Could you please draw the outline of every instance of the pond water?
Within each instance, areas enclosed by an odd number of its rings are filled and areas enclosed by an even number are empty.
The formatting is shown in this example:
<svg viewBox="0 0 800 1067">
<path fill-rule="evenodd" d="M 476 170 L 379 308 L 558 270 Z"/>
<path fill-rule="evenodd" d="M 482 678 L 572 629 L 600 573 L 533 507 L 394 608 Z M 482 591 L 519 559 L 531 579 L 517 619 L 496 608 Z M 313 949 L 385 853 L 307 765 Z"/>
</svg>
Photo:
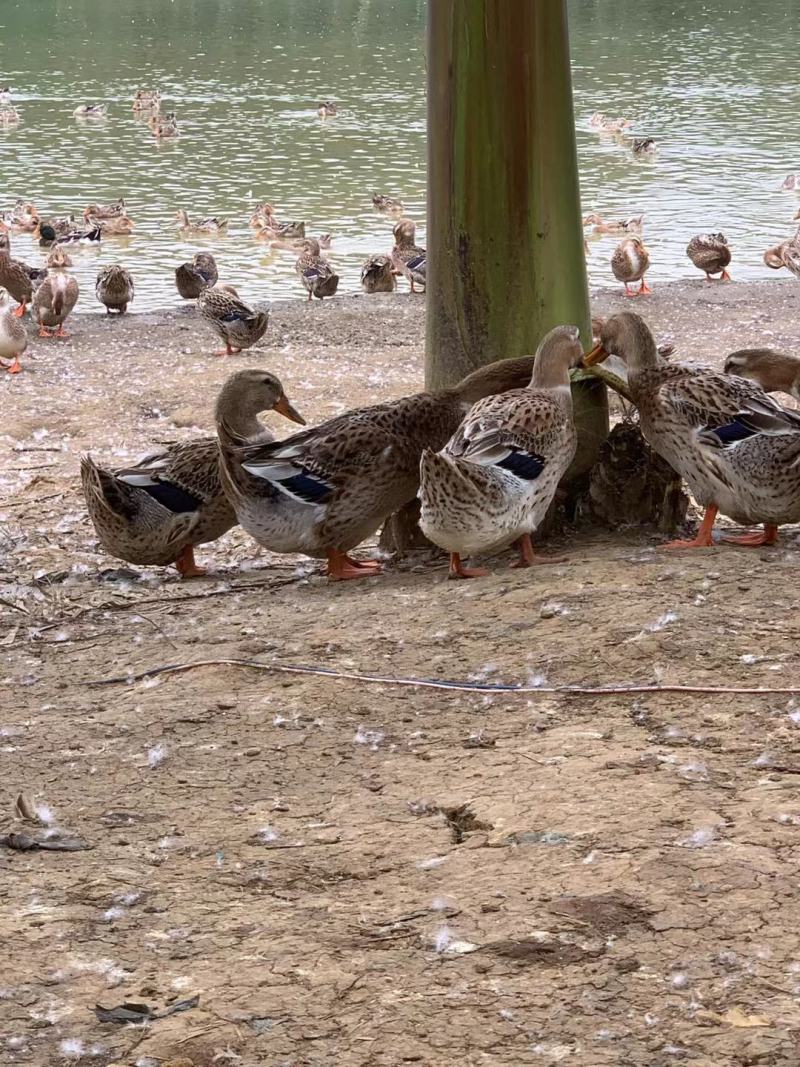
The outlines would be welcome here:
<svg viewBox="0 0 800 1067">
<path fill-rule="evenodd" d="M 108 238 L 99 249 L 79 248 L 73 256 L 83 291 L 81 307 L 95 308 L 92 281 L 100 264 L 121 261 L 135 273 L 138 311 L 180 302 L 171 280 L 174 266 L 204 246 L 216 253 L 224 276 L 249 300 L 304 295 L 293 270 L 294 254 L 256 244 L 247 223 L 254 202 L 267 198 L 284 219 L 305 219 L 309 233 L 333 233 L 331 257 L 341 276 L 340 292 L 356 291 L 364 256 L 390 248 L 392 220 L 373 211 L 369 193 L 378 190 L 402 197 L 424 240 L 425 188 L 425 0 L 139 0 L 127 5 L 100 0 L 5 0 L 0 8 L 1 79 L 10 83 L 23 123 L 0 133 L 0 208 L 20 197 L 33 200 L 42 214 L 60 215 L 124 195 L 136 228 L 131 238 Z M 653 283 L 692 274 L 684 246 L 696 231 L 723 230 L 734 249 L 734 278 L 777 277 L 760 262 L 765 246 L 793 233 L 791 221 L 800 197 L 778 190 L 785 173 L 800 169 L 800 119 L 791 80 L 800 14 L 793 0 L 753 0 L 745 6 L 712 0 L 574 0 L 570 7 L 576 114 L 584 209 L 614 218 L 644 212 Z M 180 138 L 158 143 L 130 108 L 138 86 L 157 86 L 179 119 Z M 630 117 L 636 134 L 656 137 L 660 150 L 654 161 L 638 161 L 620 140 L 591 132 L 587 120 L 594 110 Z M 184 239 L 175 230 L 174 214 L 182 206 L 192 215 L 218 214 L 230 218 L 226 237 Z M 615 239 L 592 240 L 588 267 L 593 284 L 612 283 L 608 262 Z M 71 117 L 76 104 L 96 101 L 109 104 L 107 119 L 88 123 Z M 339 101 L 340 117 L 322 122 L 315 113 L 319 99 Z M 39 256 L 29 237 L 14 239 L 15 254 L 33 261 Z"/>
</svg>

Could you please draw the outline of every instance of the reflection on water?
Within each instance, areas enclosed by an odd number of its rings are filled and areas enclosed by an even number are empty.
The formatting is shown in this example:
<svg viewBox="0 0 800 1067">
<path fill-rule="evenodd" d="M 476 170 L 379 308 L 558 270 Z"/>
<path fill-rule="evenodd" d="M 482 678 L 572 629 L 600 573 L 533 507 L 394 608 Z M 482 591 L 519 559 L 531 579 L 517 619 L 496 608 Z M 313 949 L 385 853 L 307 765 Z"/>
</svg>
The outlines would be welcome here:
<svg viewBox="0 0 800 1067">
<path fill-rule="evenodd" d="M 290 252 L 268 250 L 254 241 L 246 222 L 255 201 L 268 199 L 286 219 L 305 219 L 310 233 L 333 232 L 332 258 L 342 277 L 340 292 L 357 290 L 360 265 L 367 254 L 390 248 L 392 219 L 374 212 L 369 195 L 374 189 L 403 197 L 408 213 L 424 224 L 425 178 L 425 0 L 145 0 L 123 6 L 96 0 L 3 0 L 0 24 L 10 82 L 24 121 L 18 128 L 0 132 L 0 193 L 5 207 L 18 196 L 33 199 L 42 213 L 60 215 L 124 195 L 137 228 L 131 238 L 108 238 L 101 248 L 74 251 L 84 308 L 93 306 L 93 277 L 101 264 L 120 260 L 132 269 L 137 281 L 136 311 L 177 302 L 171 270 L 201 246 L 215 251 L 223 275 L 249 300 L 302 295 Z M 783 175 L 800 167 L 790 72 L 800 15 L 794 0 L 754 0 L 740 10 L 722 0 L 575 0 L 571 5 L 572 52 L 584 208 L 612 218 L 643 212 L 654 281 L 692 274 L 684 246 L 695 231 L 724 230 L 734 248 L 734 278 L 773 276 L 760 262 L 764 247 L 792 233 L 791 219 L 800 197 L 777 190 Z M 181 137 L 158 143 L 130 108 L 135 87 L 160 86 L 166 110 L 176 109 Z M 596 109 L 633 118 L 635 134 L 655 136 L 660 148 L 655 161 L 637 161 L 620 140 L 590 131 L 587 118 Z M 222 238 L 183 238 L 173 226 L 177 208 L 230 217 L 229 232 Z M 591 241 L 590 274 L 593 284 L 607 283 L 613 238 Z M 76 121 L 71 115 L 78 102 L 108 101 L 110 113 L 105 121 Z M 322 122 L 316 115 L 316 103 L 327 98 L 341 103 L 340 117 Z M 15 238 L 14 252 L 33 261 L 37 255 L 28 237 Z"/>
</svg>

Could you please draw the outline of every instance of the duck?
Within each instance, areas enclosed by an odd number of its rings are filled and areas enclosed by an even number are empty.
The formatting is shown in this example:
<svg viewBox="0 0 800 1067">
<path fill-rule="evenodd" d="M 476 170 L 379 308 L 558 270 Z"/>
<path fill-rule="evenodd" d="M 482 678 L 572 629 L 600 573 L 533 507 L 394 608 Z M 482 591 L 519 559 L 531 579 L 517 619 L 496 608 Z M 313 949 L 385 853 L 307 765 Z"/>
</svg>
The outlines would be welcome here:
<svg viewBox="0 0 800 1067">
<path fill-rule="evenodd" d="M 419 487 L 420 458 L 425 447 L 437 450 L 446 444 L 473 403 L 486 396 L 528 384 L 531 378 L 533 358 L 502 360 L 474 371 L 453 388 L 433 393 L 421 393 L 378 405 L 352 410 L 274 444 L 250 446 L 223 421 L 218 423 L 221 479 L 241 525 L 258 543 L 274 552 L 297 553 L 327 560 L 327 575 L 332 580 L 359 579 L 380 572 L 380 564 L 355 560 L 348 554 L 396 511 L 414 499 Z"/>
<path fill-rule="evenodd" d="M 4 85 L 0 90 L 0 107 L 4 107 L 10 105 L 12 102 L 12 97 L 10 85 Z"/>
<path fill-rule="evenodd" d="M 426 282 L 426 250 L 415 245 L 415 237 L 416 225 L 410 218 L 404 217 L 399 220 L 393 228 L 393 235 L 395 239 L 395 244 L 391 252 L 392 265 L 395 272 L 403 275 L 409 280 L 411 293 L 415 292 L 415 283 L 420 284 L 424 290 Z"/>
<path fill-rule="evenodd" d="M 99 229 L 102 237 L 128 236 L 134 231 L 134 223 L 127 215 L 112 217 L 98 220 L 90 216 L 89 220 L 89 224 Z"/>
<path fill-rule="evenodd" d="M 76 107 L 73 112 L 73 117 L 78 118 L 103 118 L 107 116 L 108 104 L 83 104 Z"/>
<path fill-rule="evenodd" d="M 179 209 L 176 213 L 175 217 L 178 224 L 178 228 L 184 233 L 219 233 L 227 227 L 228 223 L 228 219 L 217 217 L 210 217 L 194 219 L 190 219 L 187 212 L 183 209 Z"/>
<path fill-rule="evenodd" d="M 0 287 L 6 290 L 17 301 L 19 306 L 12 313 L 21 318 L 25 313 L 26 307 L 31 301 L 34 291 L 47 275 L 47 269 L 31 267 L 19 260 L 12 258 L 7 249 L 0 248 Z"/>
<path fill-rule="evenodd" d="M 136 91 L 133 102 L 133 111 L 148 111 L 158 109 L 160 105 L 161 95 L 160 90 L 146 89 L 140 89 Z"/>
<path fill-rule="evenodd" d="M 644 276 L 650 265 L 650 258 L 649 253 L 640 236 L 633 235 L 623 239 L 617 246 L 611 257 L 611 269 L 616 279 L 624 283 L 626 296 L 632 297 L 642 294 L 648 294 L 653 291 L 647 286 Z M 631 291 L 628 284 L 640 280 L 641 285 L 638 290 Z"/>
<path fill-rule="evenodd" d="M 38 235 L 40 247 L 45 248 L 55 244 L 99 243 L 102 238 L 102 230 L 99 224 L 84 230 L 78 229 L 58 234 L 54 226 L 49 223 L 40 223 L 33 235 Z"/>
<path fill-rule="evenodd" d="M 73 261 L 66 251 L 63 245 L 55 244 L 49 250 L 46 261 L 46 267 L 54 269 L 63 269 L 73 266 Z"/>
<path fill-rule="evenodd" d="M 263 336 L 268 327 L 269 311 L 257 311 L 239 299 L 234 289 L 213 285 L 202 290 L 197 299 L 197 307 L 200 315 L 211 327 L 225 343 L 226 349 L 214 353 L 219 356 L 229 356 L 251 347 Z"/>
<path fill-rule="evenodd" d="M 632 126 L 632 121 L 623 117 L 613 118 L 608 117 L 603 113 L 596 112 L 590 117 L 589 124 L 592 128 L 598 129 L 602 132 L 618 134 Z"/>
<path fill-rule="evenodd" d="M 39 224 L 39 216 L 34 203 L 17 200 L 9 216 L 8 221 L 14 229 L 24 232 L 33 232 Z"/>
<path fill-rule="evenodd" d="M 266 219 L 263 224 L 254 227 L 256 239 L 268 241 L 274 244 L 284 243 L 285 247 L 290 247 L 289 242 L 305 240 L 306 234 L 305 221 L 293 221 L 285 223 L 279 223 L 273 216 L 271 220 L 272 225 L 267 225 Z M 321 245 L 326 238 L 328 246 L 330 245 L 330 233 L 319 238 Z"/>
<path fill-rule="evenodd" d="M 53 337 L 65 338 L 69 336 L 64 329 L 64 322 L 74 308 L 79 296 L 79 287 L 75 278 L 59 270 L 48 275 L 33 295 L 31 310 L 32 317 L 39 323 L 39 338 Z"/>
<path fill-rule="evenodd" d="M 723 233 L 708 233 L 694 236 L 689 242 L 686 249 L 687 256 L 696 267 L 705 272 L 707 281 L 713 281 L 712 275 L 716 274 L 720 275 L 719 281 L 730 281 L 731 277 L 726 268 L 731 262 L 731 250 Z"/>
<path fill-rule="evenodd" d="M 236 514 L 227 499 L 220 480 L 218 443 L 216 437 L 204 437 L 172 445 L 147 457 L 131 468 L 111 470 L 98 466 L 89 454 L 81 459 L 81 480 L 89 515 L 104 551 L 115 557 L 137 565 L 174 565 L 183 578 L 195 577 L 207 573 L 195 562 L 194 547 L 218 539 L 236 524 Z M 298 424 L 305 422 L 288 400 L 279 378 L 265 371 L 253 368 L 238 372 L 227 379 L 216 402 L 216 419 L 232 426 L 242 439 L 250 441 L 272 441 L 274 435 L 257 419 L 260 412 L 273 409 Z"/>
<path fill-rule="evenodd" d="M 361 284 L 364 292 L 370 294 L 395 291 L 396 283 L 390 255 L 377 254 L 369 257 L 364 264 L 361 271 Z"/>
<path fill-rule="evenodd" d="M 18 126 L 21 120 L 18 110 L 12 105 L 7 105 L 0 108 L 0 125 L 5 126 Z"/>
<path fill-rule="evenodd" d="M 8 373 L 15 374 L 21 371 L 20 357 L 24 352 L 28 344 L 27 333 L 16 312 L 12 310 L 10 305 L 11 295 L 5 288 L 0 287 L 0 357 L 11 360 L 10 364 L 3 364 Z"/>
<path fill-rule="evenodd" d="M 108 265 L 97 274 L 95 289 L 97 299 L 106 307 L 107 315 L 114 311 L 123 314 L 127 311 L 128 305 L 133 301 L 135 289 L 133 277 L 127 269 L 119 265 Z"/>
<path fill-rule="evenodd" d="M 423 449 L 420 466 L 420 528 L 427 538 L 450 554 L 449 578 L 477 578 L 489 573 L 482 568 L 465 568 L 461 557 L 499 552 L 514 542 L 519 542 L 520 561 L 514 566 L 525 567 L 554 560 L 535 555 L 531 535 L 541 524 L 561 480 L 573 460 L 577 447 L 570 386 L 570 369 L 579 365 L 583 356 L 578 327 L 566 325 L 551 330 L 538 345 L 529 386 L 479 400 L 469 410 L 453 436 L 440 451 Z"/>
<path fill-rule="evenodd" d="M 152 131 L 156 139 L 171 138 L 179 136 L 179 132 L 176 117 L 174 112 L 170 112 L 163 115 L 157 114 L 150 120 Z"/>
<path fill-rule="evenodd" d="M 652 138 L 648 137 L 640 139 L 634 139 L 631 144 L 631 150 L 636 157 L 642 158 L 655 156 L 657 152 L 657 146 L 656 141 Z"/>
<path fill-rule="evenodd" d="M 404 211 L 404 205 L 401 199 L 374 192 L 372 195 L 372 202 L 374 207 L 381 212 L 402 215 Z"/>
<path fill-rule="evenodd" d="M 83 212 L 83 217 L 85 221 L 92 219 L 97 221 L 104 220 L 126 215 L 126 207 L 124 198 L 120 197 L 114 202 L 103 205 L 95 203 L 86 207 Z"/>
<path fill-rule="evenodd" d="M 329 101 L 324 101 L 319 104 L 317 108 L 317 115 L 323 119 L 330 117 L 334 117 L 338 116 L 338 106 L 335 102 Z"/>
<path fill-rule="evenodd" d="M 800 174 L 792 173 L 785 177 L 779 188 L 780 190 L 791 191 L 800 191 Z"/>
<path fill-rule="evenodd" d="M 800 229 L 794 236 L 765 251 L 763 258 L 764 264 L 772 269 L 786 268 L 796 277 L 800 277 Z"/>
<path fill-rule="evenodd" d="M 208 253 L 196 253 L 190 262 L 182 263 L 175 271 L 176 286 L 180 296 L 184 299 L 197 299 L 204 289 L 217 283 L 218 279 L 218 270 L 214 257 Z"/>
<path fill-rule="evenodd" d="M 583 218 L 583 227 L 591 225 L 593 234 L 602 234 L 642 233 L 643 214 L 622 220 L 606 221 L 596 213 L 590 213 Z"/>
<path fill-rule="evenodd" d="M 784 409 L 754 381 L 706 368 L 660 359 L 653 336 L 643 319 L 630 311 L 610 316 L 602 325 L 599 342 L 583 360 L 588 367 L 602 361 L 608 352 L 621 357 L 628 369 L 627 385 L 638 409 L 642 432 L 652 448 L 682 476 L 705 513 L 696 538 L 670 542 L 666 548 L 702 548 L 713 546 L 713 525 L 719 512 L 744 525 L 764 524 L 764 529 L 724 540 L 746 546 L 774 545 L 780 524 L 800 522 L 800 413 Z"/>
<path fill-rule="evenodd" d="M 310 238 L 303 241 L 301 253 L 296 262 L 295 268 L 304 287 L 307 291 L 309 302 L 314 296 L 321 300 L 326 297 L 332 297 L 338 289 L 339 277 L 334 271 L 329 261 L 322 256 L 319 242 L 315 239 Z"/>
<path fill-rule="evenodd" d="M 783 392 L 800 401 L 800 358 L 785 352 L 769 348 L 739 349 L 727 355 L 724 364 L 724 373 L 749 379 L 758 383 L 766 393 Z"/>
</svg>

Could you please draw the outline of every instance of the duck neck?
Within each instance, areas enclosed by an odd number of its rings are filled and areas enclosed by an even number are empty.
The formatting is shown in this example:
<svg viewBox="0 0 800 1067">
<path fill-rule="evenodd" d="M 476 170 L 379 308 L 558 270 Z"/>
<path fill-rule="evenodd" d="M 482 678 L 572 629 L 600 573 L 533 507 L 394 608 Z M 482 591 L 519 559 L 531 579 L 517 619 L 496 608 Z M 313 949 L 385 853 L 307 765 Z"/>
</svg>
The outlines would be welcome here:
<svg viewBox="0 0 800 1067">
<path fill-rule="evenodd" d="M 454 391 L 465 406 L 470 406 L 485 397 L 513 389 L 527 388 L 531 383 L 535 357 L 531 355 L 516 358 L 499 360 L 479 368 L 468 375 L 454 387 Z"/>
<path fill-rule="evenodd" d="M 259 413 L 265 409 L 264 401 L 256 401 L 248 394 L 243 394 L 239 391 L 232 390 L 228 393 L 224 388 L 218 399 L 215 409 L 215 420 L 217 425 L 223 424 L 235 434 L 243 438 L 255 438 L 266 432 L 266 427 L 258 417 Z"/>
</svg>

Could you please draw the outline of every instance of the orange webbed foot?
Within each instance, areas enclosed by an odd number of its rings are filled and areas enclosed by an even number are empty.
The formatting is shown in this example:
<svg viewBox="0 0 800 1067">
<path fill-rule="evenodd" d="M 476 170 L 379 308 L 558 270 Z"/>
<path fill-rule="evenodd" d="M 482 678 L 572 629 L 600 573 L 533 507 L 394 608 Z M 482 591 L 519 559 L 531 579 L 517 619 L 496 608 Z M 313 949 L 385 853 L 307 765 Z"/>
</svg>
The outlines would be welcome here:
<svg viewBox="0 0 800 1067">
<path fill-rule="evenodd" d="M 332 549 L 327 552 L 328 566 L 327 574 L 330 580 L 336 581 L 363 578 L 374 576 L 380 573 L 380 567 L 364 566 L 358 561 L 352 560 L 344 553 Z"/>
<path fill-rule="evenodd" d="M 487 576 L 489 572 L 483 568 L 467 568 L 463 566 L 459 553 L 450 553 L 450 566 L 448 576 L 449 579 L 453 580 L 474 578 Z"/>
<path fill-rule="evenodd" d="M 754 547 L 771 546 L 776 544 L 778 539 L 778 529 L 776 525 L 765 524 L 763 531 L 755 531 L 739 536 L 723 537 L 725 543 L 747 547 Z"/>
<path fill-rule="evenodd" d="M 20 373 L 22 371 L 22 367 L 17 357 L 15 357 L 11 364 L 7 368 L 7 373 L 14 374 Z"/>
<path fill-rule="evenodd" d="M 207 572 L 205 568 L 198 566 L 195 561 L 194 556 L 193 546 L 189 545 L 183 550 L 175 562 L 175 565 L 182 578 L 187 578 L 204 576 Z"/>
<path fill-rule="evenodd" d="M 26 305 L 24 303 L 19 305 L 12 313 L 15 317 L 23 317 L 25 313 L 26 309 Z"/>
<path fill-rule="evenodd" d="M 561 563 L 568 562 L 568 558 L 564 556 L 555 556 L 545 557 L 536 554 L 531 540 L 530 535 L 524 535 L 520 540 L 518 544 L 519 554 L 519 559 L 510 565 L 513 568 L 526 568 L 532 566 Z"/>
</svg>

